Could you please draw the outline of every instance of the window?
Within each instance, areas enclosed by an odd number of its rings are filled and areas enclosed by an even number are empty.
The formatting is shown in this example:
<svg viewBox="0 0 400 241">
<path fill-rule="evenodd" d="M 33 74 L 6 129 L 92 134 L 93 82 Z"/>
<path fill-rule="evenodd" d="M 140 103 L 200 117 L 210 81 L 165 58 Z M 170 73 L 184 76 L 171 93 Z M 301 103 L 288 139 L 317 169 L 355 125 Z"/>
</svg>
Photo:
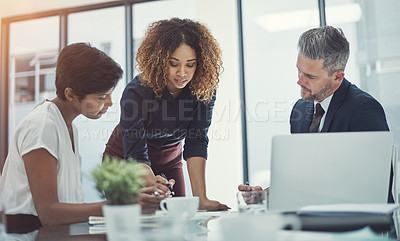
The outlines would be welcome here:
<svg viewBox="0 0 400 241">
<path fill-rule="evenodd" d="M 292 106 L 300 97 L 300 89 L 297 83 L 297 70 L 296 66 L 297 52 L 297 41 L 301 33 L 310 28 L 319 26 L 318 4 L 316 0 L 298 1 L 294 0 L 286 1 L 259 0 L 255 1 L 242 1 L 243 29 L 243 41 L 246 107 L 247 138 L 249 183 L 265 187 L 269 185 L 271 137 L 277 134 L 290 134 L 289 119 Z"/>
<path fill-rule="evenodd" d="M 55 95 L 55 69 L 59 46 L 59 17 L 49 17 L 10 23 L 9 73 L 9 133 L 13 132 L 16 125 L 33 107 L 39 101 L 48 98 L 53 98 Z"/>
<path fill-rule="evenodd" d="M 169 19 L 173 17 L 196 19 L 196 0 L 173 0 L 171 1 L 163 1 L 147 2 L 139 4 L 134 5 L 132 10 L 133 22 L 132 30 L 133 32 L 133 36 L 134 56 L 136 56 L 137 49 L 138 49 L 148 26 L 152 22 L 164 19 Z M 136 68 L 134 70 L 134 75 L 138 74 Z M 166 12 L 165 9 L 170 9 Z"/>
<path fill-rule="evenodd" d="M 348 80 L 370 94 L 380 102 L 385 111 L 388 124 L 390 129 L 394 135 L 394 144 L 400 146 L 400 71 L 400 14 L 400 2 L 395 0 L 389 0 L 384 2 L 377 0 L 326 0 L 326 16 L 327 24 L 336 26 L 342 28 L 350 44 L 350 55 L 349 62 L 346 67 L 345 76 Z M 341 13 L 339 18 L 338 12 Z"/>
<path fill-rule="evenodd" d="M 68 14 L 68 44 L 76 42 L 86 42 L 106 53 L 121 65 L 125 73 L 126 71 L 125 56 L 126 52 L 125 43 L 125 10 L 123 6 L 114 7 Z M 113 106 L 109 108 L 106 114 L 97 120 L 92 120 L 80 115 L 74 121 L 79 131 L 79 146 L 81 158 L 82 181 L 85 194 L 85 201 L 90 202 L 99 200 L 98 191 L 94 188 L 95 183 L 91 177 L 91 172 L 97 165 L 101 163 L 103 151 L 111 133 L 119 121 L 120 112 L 119 103 L 126 81 L 124 76 L 119 82 L 112 95 Z"/>
</svg>

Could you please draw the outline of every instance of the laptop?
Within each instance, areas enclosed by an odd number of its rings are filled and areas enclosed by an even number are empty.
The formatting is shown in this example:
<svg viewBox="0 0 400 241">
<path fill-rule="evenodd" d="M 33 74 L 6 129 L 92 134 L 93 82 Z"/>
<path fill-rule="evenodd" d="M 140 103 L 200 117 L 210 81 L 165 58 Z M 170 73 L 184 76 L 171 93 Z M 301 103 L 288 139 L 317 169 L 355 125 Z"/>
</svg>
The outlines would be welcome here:
<svg viewBox="0 0 400 241">
<path fill-rule="evenodd" d="M 301 207 L 309 205 L 349 203 L 387 203 L 389 186 L 393 136 L 392 132 L 341 132 L 337 133 L 295 134 L 274 136 L 272 140 L 271 157 L 271 175 L 269 201 L 269 210 L 294 211 Z"/>
</svg>

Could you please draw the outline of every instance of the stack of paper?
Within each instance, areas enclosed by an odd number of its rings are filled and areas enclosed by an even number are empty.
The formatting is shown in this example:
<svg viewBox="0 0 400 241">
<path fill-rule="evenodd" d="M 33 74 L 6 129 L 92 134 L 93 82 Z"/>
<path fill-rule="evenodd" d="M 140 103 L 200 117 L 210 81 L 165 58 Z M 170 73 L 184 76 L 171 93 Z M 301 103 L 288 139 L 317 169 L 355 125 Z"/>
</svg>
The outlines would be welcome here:
<svg viewBox="0 0 400 241">
<path fill-rule="evenodd" d="M 89 225 L 96 225 L 103 224 L 103 226 L 106 222 L 105 217 L 99 216 L 90 216 L 89 219 Z"/>
<path fill-rule="evenodd" d="M 106 225 L 105 227 L 106 222 L 105 218 L 100 216 L 90 216 L 89 219 L 89 233 L 91 234 L 95 234 L 106 233 Z"/>
<path fill-rule="evenodd" d="M 89 233 L 94 234 L 102 233 L 106 233 L 106 218 L 102 216 L 91 216 L 90 215 L 88 225 L 89 223 Z M 141 218 L 141 227 L 144 228 L 152 228 L 157 226 L 156 219 L 160 216 L 157 212 L 156 214 L 148 215 L 142 215 Z"/>
</svg>

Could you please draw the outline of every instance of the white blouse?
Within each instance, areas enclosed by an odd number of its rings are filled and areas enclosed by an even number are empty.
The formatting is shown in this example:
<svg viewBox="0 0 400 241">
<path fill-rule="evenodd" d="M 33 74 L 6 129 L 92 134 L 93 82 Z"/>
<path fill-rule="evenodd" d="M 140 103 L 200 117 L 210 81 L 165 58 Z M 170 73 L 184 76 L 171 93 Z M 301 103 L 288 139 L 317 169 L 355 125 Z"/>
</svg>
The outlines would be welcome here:
<svg viewBox="0 0 400 241">
<path fill-rule="evenodd" d="M 11 141 L 9 151 L 0 181 L 0 204 L 5 210 L 7 214 L 30 214 L 37 215 L 30 190 L 24 163 L 22 156 L 32 151 L 40 148 L 44 148 L 57 159 L 57 189 L 59 202 L 64 203 L 83 203 L 83 191 L 81 182 L 80 161 L 78 147 L 78 135 L 76 126 L 72 123 L 73 129 L 73 134 L 75 153 L 73 150 L 69 135 L 68 129 L 59 109 L 55 104 L 49 101 L 42 101 L 36 105 L 32 111 L 18 124 Z M 43 177 L 48 174 L 42 173 Z"/>
</svg>

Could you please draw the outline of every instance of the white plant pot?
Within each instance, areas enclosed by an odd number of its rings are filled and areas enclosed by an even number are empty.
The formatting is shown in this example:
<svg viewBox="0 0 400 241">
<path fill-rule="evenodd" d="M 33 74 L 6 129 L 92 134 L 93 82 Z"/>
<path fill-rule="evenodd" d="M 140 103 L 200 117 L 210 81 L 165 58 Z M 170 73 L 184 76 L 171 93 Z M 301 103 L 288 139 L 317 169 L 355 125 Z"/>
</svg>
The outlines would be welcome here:
<svg viewBox="0 0 400 241">
<path fill-rule="evenodd" d="M 141 206 L 138 204 L 133 204 L 129 205 L 103 205 L 103 213 L 106 219 L 106 223 L 107 237 L 108 241 L 120 241 L 137 240 L 141 240 Z"/>
</svg>

